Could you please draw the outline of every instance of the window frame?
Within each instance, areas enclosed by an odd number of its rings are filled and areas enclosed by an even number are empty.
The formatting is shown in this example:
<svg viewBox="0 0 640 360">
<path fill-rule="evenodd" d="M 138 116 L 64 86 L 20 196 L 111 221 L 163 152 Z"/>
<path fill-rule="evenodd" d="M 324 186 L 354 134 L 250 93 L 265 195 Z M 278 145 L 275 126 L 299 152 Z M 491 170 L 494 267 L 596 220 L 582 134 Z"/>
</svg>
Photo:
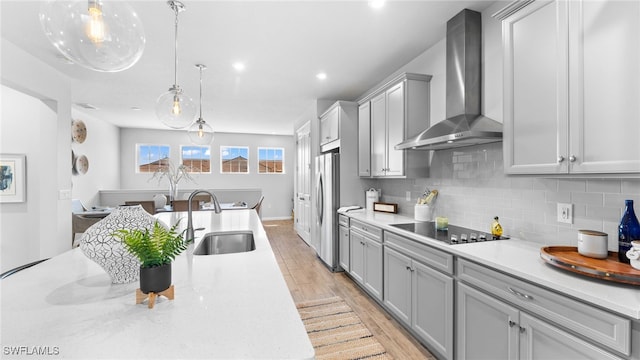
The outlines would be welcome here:
<svg viewBox="0 0 640 360">
<path fill-rule="evenodd" d="M 158 161 L 166 158 L 170 159 L 171 150 L 171 146 L 168 144 L 139 143 L 138 143 L 135 143 L 135 158 L 134 162 L 135 166 L 135 174 L 152 174 L 156 172 L 156 170 L 150 171 L 140 171 L 141 166 L 151 164 L 153 160 L 146 164 L 139 164 L 140 158 L 141 147 L 157 147 L 159 151 L 158 150 L 159 155 L 161 152 L 161 148 L 167 148 L 167 152 L 165 157 L 161 157 L 153 161 Z"/>
<path fill-rule="evenodd" d="M 209 171 L 207 172 L 203 172 L 202 169 L 202 165 L 201 163 L 200 170 L 200 171 L 191 171 L 193 169 L 189 166 L 186 167 L 189 169 L 188 173 L 193 174 L 212 174 L 212 170 L 211 151 L 211 146 L 209 145 L 195 145 L 189 144 L 191 145 L 180 145 L 180 164 L 184 164 L 184 162 L 185 158 L 183 157 L 184 153 L 184 148 L 190 147 L 191 148 L 195 148 L 204 149 L 206 150 L 202 153 L 206 154 L 207 150 L 209 153 L 208 157 L 209 165 Z M 200 160 L 206 160 L 204 159 L 197 159 Z"/>
<path fill-rule="evenodd" d="M 286 162 L 285 161 L 286 152 L 284 147 L 257 147 L 257 174 L 266 175 L 277 175 L 286 174 L 285 167 Z M 260 156 L 261 149 L 267 151 L 272 150 L 277 151 L 281 151 L 281 172 L 264 172 L 260 171 L 261 169 L 261 162 L 263 161 Z M 264 161 L 274 160 L 276 159 L 267 159 Z"/>
<path fill-rule="evenodd" d="M 237 174 L 241 175 L 250 174 L 250 150 L 249 146 L 240 146 L 224 145 L 220 145 L 219 149 L 220 151 L 220 174 L 230 175 L 231 174 Z M 226 149 L 245 149 L 246 151 L 247 161 L 246 172 L 236 171 L 224 171 L 224 153 Z M 231 158 L 227 160 L 232 160 Z"/>
</svg>

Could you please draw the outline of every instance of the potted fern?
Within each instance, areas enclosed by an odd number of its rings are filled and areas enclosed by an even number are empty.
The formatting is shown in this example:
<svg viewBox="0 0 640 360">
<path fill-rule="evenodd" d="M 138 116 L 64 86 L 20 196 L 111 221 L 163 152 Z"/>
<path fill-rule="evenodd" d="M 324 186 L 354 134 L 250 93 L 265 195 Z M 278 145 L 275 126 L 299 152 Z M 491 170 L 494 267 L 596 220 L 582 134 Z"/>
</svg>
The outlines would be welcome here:
<svg viewBox="0 0 640 360">
<path fill-rule="evenodd" d="M 122 241 L 128 251 L 139 259 L 140 263 L 140 289 L 144 294 L 153 293 L 159 293 L 165 290 L 171 286 L 171 264 L 175 257 L 187 248 L 186 244 L 183 240 L 183 234 L 176 232 L 179 222 L 168 228 L 156 221 L 151 230 L 147 229 L 121 229 L 116 231 L 113 235 Z"/>
</svg>

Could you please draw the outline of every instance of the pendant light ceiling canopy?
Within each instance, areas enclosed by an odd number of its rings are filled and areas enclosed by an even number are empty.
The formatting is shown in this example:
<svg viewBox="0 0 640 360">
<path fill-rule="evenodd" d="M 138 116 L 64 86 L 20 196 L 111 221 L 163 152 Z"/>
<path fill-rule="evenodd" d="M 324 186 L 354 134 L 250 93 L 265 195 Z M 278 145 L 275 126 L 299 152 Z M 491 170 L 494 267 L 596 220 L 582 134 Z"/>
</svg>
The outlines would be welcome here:
<svg viewBox="0 0 640 360">
<path fill-rule="evenodd" d="M 102 72 L 118 72 L 132 67 L 141 57 L 145 46 L 145 37 L 142 23 L 133 8 L 124 1 L 108 0 L 48 0 L 41 6 L 39 16 L 40 22 L 46 36 L 55 47 L 68 59 L 74 63 L 89 69 Z"/>
<path fill-rule="evenodd" d="M 175 14 L 174 71 L 174 83 L 167 92 L 163 94 L 158 98 L 156 106 L 156 116 L 167 126 L 176 129 L 185 128 L 191 124 L 195 118 L 196 108 L 193 100 L 183 93 L 182 89 L 178 84 L 177 77 L 178 55 L 177 49 L 178 45 L 178 17 L 179 13 L 186 10 L 184 4 L 179 1 L 168 1 L 167 3 Z"/>
<path fill-rule="evenodd" d="M 206 66 L 202 64 L 196 64 L 195 66 L 199 68 L 200 74 L 200 114 L 198 119 L 189 128 L 187 132 L 190 139 L 194 144 L 201 145 L 205 145 L 210 144 L 213 140 L 214 135 L 212 127 L 203 120 L 202 115 L 202 73 Z"/>
</svg>

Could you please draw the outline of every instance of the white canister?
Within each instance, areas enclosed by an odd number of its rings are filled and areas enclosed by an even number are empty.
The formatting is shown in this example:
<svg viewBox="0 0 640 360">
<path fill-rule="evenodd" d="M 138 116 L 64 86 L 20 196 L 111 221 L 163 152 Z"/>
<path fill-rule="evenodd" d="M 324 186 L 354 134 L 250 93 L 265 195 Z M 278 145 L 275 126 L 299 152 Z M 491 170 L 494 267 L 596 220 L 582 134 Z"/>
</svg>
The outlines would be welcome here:
<svg viewBox="0 0 640 360">
<path fill-rule="evenodd" d="M 433 210 L 432 206 L 425 204 L 416 204 L 414 208 L 414 219 L 418 221 L 432 221 L 433 219 Z"/>
<path fill-rule="evenodd" d="M 578 251 L 581 255 L 593 258 L 603 259 L 608 257 L 608 234 L 599 231 L 589 230 L 578 230 Z"/>
<path fill-rule="evenodd" d="M 365 192 L 366 196 L 366 210 L 369 212 L 373 212 L 374 202 L 378 202 L 379 200 L 379 193 L 376 189 L 372 188 L 371 188 Z"/>
</svg>

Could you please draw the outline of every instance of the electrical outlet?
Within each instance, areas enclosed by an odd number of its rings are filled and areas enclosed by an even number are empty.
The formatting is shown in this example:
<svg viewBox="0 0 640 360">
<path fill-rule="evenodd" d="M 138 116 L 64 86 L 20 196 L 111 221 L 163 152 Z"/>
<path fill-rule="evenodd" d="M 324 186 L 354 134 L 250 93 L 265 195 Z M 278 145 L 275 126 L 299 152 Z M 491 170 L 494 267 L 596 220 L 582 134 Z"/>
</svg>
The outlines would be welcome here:
<svg viewBox="0 0 640 360">
<path fill-rule="evenodd" d="M 565 223 L 572 224 L 573 222 L 573 204 L 559 203 L 557 205 L 557 221 L 561 223 Z"/>
<path fill-rule="evenodd" d="M 406 191 L 406 201 L 411 201 L 411 191 Z"/>
</svg>

